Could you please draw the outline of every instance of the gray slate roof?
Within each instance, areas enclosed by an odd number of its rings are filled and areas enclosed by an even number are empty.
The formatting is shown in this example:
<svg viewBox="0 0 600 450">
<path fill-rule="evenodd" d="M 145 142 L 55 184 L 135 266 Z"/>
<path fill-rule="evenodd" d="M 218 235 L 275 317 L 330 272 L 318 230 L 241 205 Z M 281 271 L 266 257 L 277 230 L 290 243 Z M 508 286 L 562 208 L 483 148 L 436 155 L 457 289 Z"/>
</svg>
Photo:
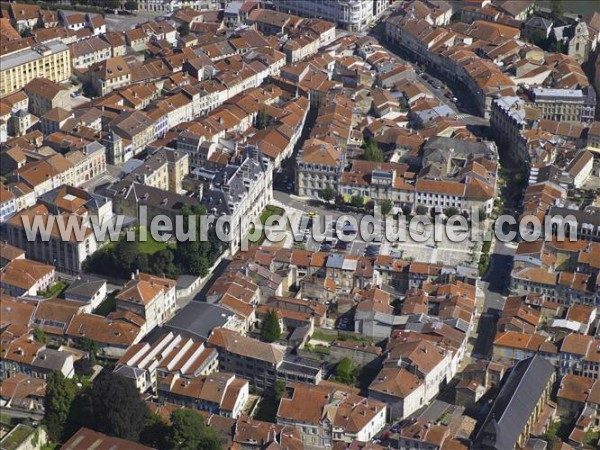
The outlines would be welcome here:
<svg viewBox="0 0 600 450">
<path fill-rule="evenodd" d="M 169 322 L 165 324 L 165 329 L 191 337 L 199 338 L 206 340 L 214 328 L 223 327 L 234 314 L 230 310 L 218 305 L 196 301 L 192 301 L 177 313 Z"/>
<path fill-rule="evenodd" d="M 554 368 L 544 357 L 537 356 L 520 361 L 514 366 L 503 385 L 475 440 L 475 448 L 504 450 L 515 448 L 516 443 L 519 436 L 525 427 L 536 405 L 554 372 Z"/>
</svg>

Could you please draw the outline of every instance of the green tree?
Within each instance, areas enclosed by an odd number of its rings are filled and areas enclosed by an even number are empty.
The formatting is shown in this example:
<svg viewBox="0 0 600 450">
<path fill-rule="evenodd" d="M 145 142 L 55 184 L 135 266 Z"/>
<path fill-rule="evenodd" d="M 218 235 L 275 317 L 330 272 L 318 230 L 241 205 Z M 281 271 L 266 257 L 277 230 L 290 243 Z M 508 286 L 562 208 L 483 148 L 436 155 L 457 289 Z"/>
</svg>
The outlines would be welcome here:
<svg viewBox="0 0 600 450">
<path fill-rule="evenodd" d="M 423 205 L 419 205 L 418 207 L 417 205 L 416 211 L 417 215 L 426 215 L 428 211 L 428 209 L 427 207 Z"/>
<path fill-rule="evenodd" d="M 487 214 L 484 208 L 480 208 L 478 212 L 478 217 L 481 222 L 487 218 Z"/>
<path fill-rule="evenodd" d="M 106 8 L 115 9 L 119 9 L 121 6 L 121 0 L 106 0 L 104 3 L 104 7 Z"/>
<path fill-rule="evenodd" d="M 269 310 L 265 315 L 261 330 L 261 339 L 265 342 L 273 342 L 279 339 L 282 332 L 277 314 L 274 310 Z"/>
<path fill-rule="evenodd" d="M 170 430 L 169 425 L 163 420 L 161 416 L 155 413 L 150 413 L 147 420 L 144 428 L 140 434 L 140 442 L 145 445 L 153 448 L 157 448 L 161 449 L 166 447 L 166 438 Z"/>
<path fill-rule="evenodd" d="M 87 426 L 97 431 L 113 436 L 138 442 L 141 431 L 144 429 L 149 413 L 148 407 L 141 398 L 137 389 L 131 380 L 112 373 L 101 374 L 95 379 L 89 394 L 89 404 L 85 405 L 86 409 L 91 407 L 91 415 L 87 412 L 83 413 L 90 422 Z"/>
<path fill-rule="evenodd" d="M 151 256 L 150 261 L 151 269 L 153 273 L 161 276 L 165 276 L 171 278 L 176 278 L 179 274 L 179 270 L 175 264 L 175 255 L 172 249 L 166 248 L 155 253 Z"/>
<path fill-rule="evenodd" d="M 320 191 L 320 195 L 323 201 L 330 203 L 331 200 L 335 199 L 336 193 L 335 189 L 328 184 Z"/>
<path fill-rule="evenodd" d="M 286 389 L 286 385 L 285 381 L 281 380 L 277 380 L 275 384 L 274 390 L 274 394 L 275 398 L 277 401 L 281 400 L 281 399 L 285 393 Z"/>
<path fill-rule="evenodd" d="M 44 344 L 46 343 L 48 339 L 46 334 L 45 333 L 41 328 L 37 327 L 35 327 L 33 331 L 33 337 L 36 342 Z"/>
<path fill-rule="evenodd" d="M 78 392 L 78 389 L 75 381 L 71 379 L 65 378 L 61 372 L 54 371 L 49 374 L 47 379 L 46 392 L 44 399 L 44 423 L 52 440 L 59 441 L 64 438 L 65 425 L 72 404 Z"/>
<path fill-rule="evenodd" d="M 86 337 L 82 337 L 79 342 L 79 345 L 81 349 L 88 352 L 89 359 L 91 364 L 95 365 L 97 361 L 97 355 L 99 351 L 99 347 L 97 342 L 93 340 Z"/>
<path fill-rule="evenodd" d="M 189 34 L 190 32 L 190 28 L 188 23 L 187 22 L 183 22 L 177 29 L 179 33 L 181 36 L 185 36 Z"/>
<path fill-rule="evenodd" d="M 134 271 L 137 267 L 136 263 L 139 252 L 139 247 L 137 241 L 129 241 L 123 238 L 118 241 L 113 253 L 115 262 L 116 262 L 122 271 Z"/>
<path fill-rule="evenodd" d="M 355 380 L 355 376 L 354 374 L 355 370 L 354 366 L 352 362 L 349 358 L 342 358 L 337 364 L 335 368 L 335 379 L 340 382 L 346 384 L 353 384 Z"/>
<path fill-rule="evenodd" d="M 139 1 L 133 0 L 130 0 L 126 1 L 124 6 L 126 10 L 132 11 L 137 10 L 139 9 L 138 2 Z"/>
<path fill-rule="evenodd" d="M 364 198 L 358 195 L 354 195 L 356 196 L 352 196 L 350 200 L 350 204 L 355 208 L 359 208 L 363 207 L 364 203 Z"/>
<path fill-rule="evenodd" d="M 563 0 L 551 0 L 550 3 L 550 7 L 552 12 L 552 16 L 555 18 L 559 18 L 563 16 L 564 10 Z"/>
<path fill-rule="evenodd" d="M 174 411 L 171 415 L 171 426 L 167 435 L 166 449 L 189 450 L 219 450 L 221 446 L 217 434 L 213 429 L 206 427 L 202 416 L 194 411 L 185 409 Z"/>
<path fill-rule="evenodd" d="M 448 218 L 459 214 L 461 212 L 455 207 L 449 207 L 444 210 L 444 215 Z"/>
<path fill-rule="evenodd" d="M 378 143 L 372 138 L 367 141 L 363 157 L 366 161 L 383 162 L 384 160 L 384 155 L 383 151 L 379 148 Z"/>
<path fill-rule="evenodd" d="M 387 216 L 392 210 L 394 205 L 391 199 L 384 199 L 381 203 L 381 213 L 383 216 Z"/>
<path fill-rule="evenodd" d="M 267 113 L 266 109 L 263 108 L 258 114 L 257 116 L 256 123 L 256 128 L 260 130 L 266 128 L 269 124 L 271 116 Z"/>
</svg>

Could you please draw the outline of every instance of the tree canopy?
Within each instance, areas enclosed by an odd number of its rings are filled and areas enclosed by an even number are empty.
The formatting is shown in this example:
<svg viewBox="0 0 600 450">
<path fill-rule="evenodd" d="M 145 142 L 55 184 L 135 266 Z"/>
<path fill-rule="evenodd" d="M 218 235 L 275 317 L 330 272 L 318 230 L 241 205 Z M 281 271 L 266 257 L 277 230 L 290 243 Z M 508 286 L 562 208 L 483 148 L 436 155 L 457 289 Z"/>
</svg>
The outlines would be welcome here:
<svg viewBox="0 0 600 450">
<path fill-rule="evenodd" d="M 170 418 L 171 425 L 167 435 L 165 448 L 176 450 L 219 450 L 221 446 L 217 434 L 213 429 L 206 427 L 202 416 L 194 411 L 185 409 L 173 411 Z"/>
<path fill-rule="evenodd" d="M 85 270 L 100 273 L 111 276 L 121 277 L 137 270 L 161 276 L 176 278 L 182 273 L 203 276 L 207 275 L 209 269 L 222 253 L 224 247 L 222 242 L 217 238 L 214 228 L 209 228 L 206 232 L 208 239 L 201 242 L 201 221 L 199 217 L 206 214 L 206 210 L 202 207 L 192 209 L 185 205 L 181 211 L 184 218 L 184 231 L 194 231 L 189 229 L 190 217 L 196 216 L 196 236 L 192 239 L 178 242 L 175 249 L 172 245 L 166 246 L 150 255 L 144 252 L 140 242 L 126 240 L 124 235 L 114 246 L 107 246 L 95 252 L 86 262 Z"/>
<path fill-rule="evenodd" d="M 261 339 L 265 342 L 273 342 L 280 338 L 282 331 L 279 322 L 278 316 L 274 310 L 269 310 L 266 314 L 262 325 L 261 332 Z"/>
<path fill-rule="evenodd" d="M 383 162 L 385 158 L 383 151 L 379 147 L 378 143 L 374 139 L 370 138 L 366 143 L 363 158 L 368 161 Z"/>
<path fill-rule="evenodd" d="M 269 125 L 270 120 L 270 116 L 264 108 L 258 113 L 256 121 L 256 128 L 260 130 L 264 129 L 265 128 Z"/>
<path fill-rule="evenodd" d="M 385 216 L 389 214 L 392 210 L 394 205 L 391 199 L 384 199 L 381 203 L 381 214 Z"/>
<path fill-rule="evenodd" d="M 364 198 L 358 195 L 356 195 L 351 197 L 350 202 L 351 205 L 356 208 L 360 208 L 364 206 Z"/>
<path fill-rule="evenodd" d="M 335 198 L 336 194 L 336 193 L 335 189 L 328 184 L 320 191 L 320 195 L 322 199 L 322 200 L 328 203 Z"/>
<path fill-rule="evenodd" d="M 71 413 L 72 419 L 75 423 L 74 429 L 85 426 L 108 435 L 138 442 L 141 431 L 144 429 L 149 413 L 148 408 L 139 395 L 138 391 L 132 381 L 112 373 L 98 375 L 91 388 L 83 392 L 74 404 Z"/>
<path fill-rule="evenodd" d="M 347 384 L 353 384 L 355 380 L 355 368 L 352 362 L 349 358 L 342 358 L 337 364 L 335 368 L 335 376 L 336 380 L 342 383 Z"/>
<path fill-rule="evenodd" d="M 49 374 L 47 379 L 46 392 L 44 399 L 44 420 L 48 433 L 53 440 L 58 441 L 64 437 L 65 427 L 71 406 L 78 392 L 78 388 L 76 382 L 72 379 L 65 378 L 61 372 L 54 371 Z"/>
</svg>

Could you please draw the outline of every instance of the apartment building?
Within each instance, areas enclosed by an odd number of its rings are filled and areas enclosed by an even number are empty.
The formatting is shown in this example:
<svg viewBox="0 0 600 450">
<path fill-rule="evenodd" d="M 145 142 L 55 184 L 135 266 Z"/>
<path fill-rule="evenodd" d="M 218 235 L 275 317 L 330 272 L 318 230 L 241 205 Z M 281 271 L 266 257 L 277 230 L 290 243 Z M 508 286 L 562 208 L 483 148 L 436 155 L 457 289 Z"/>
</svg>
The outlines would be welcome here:
<svg viewBox="0 0 600 450">
<path fill-rule="evenodd" d="M 145 335 L 156 327 L 161 325 L 168 321 L 172 316 L 176 309 L 176 281 L 170 279 L 142 273 L 135 273 L 131 278 L 117 295 L 116 300 L 117 310 L 129 311 L 145 319 L 145 324 L 142 331 Z"/>
<path fill-rule="evenodd" d="M 108 124 L 109 130 L 120 137 L 110 137 L 111 143 L 107 148 L 109 155 L 109 161 L 113 164 L 123 163 L 127 161 L 144 150 L 145 146 L 154 140 L 155 136 L 154 131 L 154 123 L 146 112 L 134 110 L 122 113 Z M 123 142 L 123 139 L 127 141 L 126 146 Z"/>
<path fill-rule="evenodd" d="M 95 314 L 82 313 L 74 316 L 66 328 L 65 334 L 68 340 L 71 345 L 81 345 L 83 340 L 90 340 L 96 343 L 100 352 L 108 358 L 117 359 L 123 355 L 131 346 L 137 343 L 145 336 L 144 331 L 144 319 L 132 313 L 114 312 L 105 317 Z"/>
<path fill-rule="evenodd" d="M 89 69 L 91 76 L 91 82 L 97 94 L 101 96 L 121 87 L 128 86 L 131 82 L 131 72 L 125 60 L 121 57 L 114 57 L 91 65 Z"/>
<path fill-rule="evenodd" d="M 362 397 L 348 390 L 326 385 L 317 386 L 300 383 L 289 383 L 288 388 L 288 393 L 281 399 L 276 418 L 277 424 L 295 426 L 300 428 L 303 443 L 307 446 L 330 448 L 335 442 L 341 442 L 350 443 L 354 441 L 368 442 L 385 427 L 387 407 L 385 403 L 372 399 Z M 329 420 L 322 420 L 325 416 Z"/>
<path fill-rule="evenodd" d="M 425 383 L 420 378 L 404 368 L 383 368 L 368 388 L 368 397 L 382 402 L 386 404 L 388 410 L 387 421 L 392 422 L 406 418 L 422 407 L 425 403 Z"/>
<path fill-rule="evenodd" d="M 91 38 L 75 42 L 69 45 L 72 57 L 73 67 L 77 69 L 85 69 L 96 63 L 106 60 L 112 57 L 112 46 L 105 40 L 98 37 L 91 37 Z"/>
<path fill-rule="evenodd" d="M 71 105 L 69 91 L 62 88 L 59 84 L 52 80 L 47 78 L 35 78 L 24 86 L 24 91 L 29 99 L 29 111 L 39 117 L 40 117 L 54 108 L 60 107 L 66 110 L 71 110 Z"/>
<path fill-rule="evenodd" d="M 216 347 L 219 352 L 219 371 L 230 372 L 249 380 L 253 386 L 262 389 L 269 389 L 273 387 L 277 379 L 277 370 L 284 360 L 284 350 L 277 345 L 264 343 L 225 328 L 215 328 L 211 333 L 207 342 L 209 346 Z"/>
<path fill-rule="evenodd" d="M 15 196 L 4 184 L 0 184 L 0 223 L 2 223 L 9 219 L 13 214 L 17 212 L 17 206 Z"/>
<path fill-rule="evenodd" d="M 273 2 L 276 9 L 289 14 L 294 14 L 303 17 L 311 17 L 324 19 L 335 23 L 338 28 L 342 28 L 351 31 L 363 31 L 381 15 L 385 10 L 389 3 L 384 0 L 336 0 L 332 1 L 326 0 L 305 1 L 299 0 L 275 0 Z"/>
<path fill-rule="evenodd" d="M 296 188 L 299 196 L 303 196 L 320 197 L 320 193 L 325 187 L 329 186 L 337 191 L 339 180 L 345 164 L 345 154 L 336 148 L 333 144 L 317 139 L 309 139 L 304 144 L 297 158 L 296 173 Z"/>
<path fill-rule="evenodd" d="M 453 376 L 452 365 L 452 354 L 441 346 L 425 339 L 401 337 L 390 341 L 384 362 L 384 368 L 403 368 L 416 377 L 422 382 L 421 392 L 422 396 L 413 396 L 400 402 L 396 401 L 395 405 L 401 404 L 400 410 L 393 413 L 401 413 L 406 414 L 400 418 L 406 417 L 408 411 L 428 403 L 439 393 L 440 389 Z M 374 386 L 375 398 L 378 398 L 377 382 Z M 412 383 L 421 387 L 421 383 L 416 383 L 413 379 Z M 413 378 L 407 377 L 407 381 Z"/>
<path fill-rule="evenodd" d="M 202 10 L 216 10 L 219 4 L 216 0 L 140 0 L 138 3 L 138 9 L 143 11 L 162 12 L 173 12 L 180 9 L 186 8 L 190 8 L 201 11 Z"/>
<path fill-rule="evenodd" d="M 249 382 L 231 373 L 220 372 L 191 379 L 180 379 L 173 377 L 165 380 L 159 386 L 158 394 L 159 400 L 189 408 L 229 418 L 236 419 L 240 416 L 249 398 Z"/>
<path fill-rule="evenodd" d="M 189 154 L 168 148 L 161 148 L 151 154 L 144 161 L 136 160 L 132 160 L 132 165 L 134 168 L 130 171 L 111 187 L 112 191 L 118 192 L 135 182 L 158 189 L 171 192 L 178 193 L 182 192 L 182 183 L 184 178 L 189 172 Z"/>
<path fill-rule="evenodd" d="M 596 94 L 593 87 L 589 86 L 581 89 L 564 89 L 536 87 L 530 90 L 531 103 L 540 111 L 543 118 L 561 122 L 565 121 L 569 122 L 590 123 L 594 121 L 596 102 Z"/>
<path fill-rule="evenodd" d="M 32 334 L 27 333 L 15 339 L 10 339 L 5 344 L 3 341 L 2 356 L 0 360 L 0 376 L 4 380 L 16 374 L 24 374 L 31 377 L 36 378 L 46 379 L 50 372 L 56 371 L 61 373 L 65 378 L 71 378 L 75 375 L 74 366 L 74 357 L 73 353 L 49 348 L 44 344 L 35 341 Z"/>
<path fill-rule="evenodd" d="M 0 98 L 4 97 L 21 89 L 31 81 L 36 78 L 42 77 L 58 83 L 67 81 L 72 73 L 71 55 L 68 46 L 58 40 L 42 43 L 16 52 L 3 54 L 0 58 Z"/>
<path fill-rule="evenodd" d="M 216 217 L 223 216 L 229 216 L 231 225 L 229 247 L 233 255 L 240 246 L 242 237 L 246 236 L 250 231 L 250 221 L 257 223 L 260 215 L 273 198 L 273 165 L 256 147 L 248 146 L 245 150 L 240 164 L 228 164 L 220 171 L 196 171 L 192 173 L 206 184 L 201 202 L 206 208 L 208 214 Z"/>
<path fill-rule="evenodd" d="M 59 270 L 67 273 L 78 274 L 82 269 L 83 262 L 103 244 L 95 239 L 91 226 L 84 224 L 84 217 L 96 216 L 105 220 L 112 220 L 112 202 L 106 199 L 71 186 L 60 186 L 39 197 L 37 204 L 21 211 L 15 215 L 6 223 L 7 229 L 7 240 L 13 245 L 25 250 L 30 258 L 42 262 L 52 264 Z M 69 221 L 69 216 L 73 216 L 81 226 L 79 231 L 72 231 L 68 239 L 63 239 L 56 221 L 52 224 L 47 222 L 61 215 Z M 35 240 L 28 239 L 24 222 L 34 223 L 34 220 L 42 220 L 43 225 L 46 229 L 43 240 L 40 233 L 35 234 Z"/>
<path fill-rule="evenodd" d="M 541 112 L 535 107 L 528 105 L 524 100 L 519 97 L 513 96 L 504 96 L 493 101 L 490 116 L 490 123 L 494 132 L 496 140 L 501 143 L 501 147 L 510 157 L 515 162 L 523 166 L 525 166 L 530 163 L 530 157 L 526 142 L 523 138 L 522 132 L 532 128 L 534 124 L 542 118 Z"/>
</svg>

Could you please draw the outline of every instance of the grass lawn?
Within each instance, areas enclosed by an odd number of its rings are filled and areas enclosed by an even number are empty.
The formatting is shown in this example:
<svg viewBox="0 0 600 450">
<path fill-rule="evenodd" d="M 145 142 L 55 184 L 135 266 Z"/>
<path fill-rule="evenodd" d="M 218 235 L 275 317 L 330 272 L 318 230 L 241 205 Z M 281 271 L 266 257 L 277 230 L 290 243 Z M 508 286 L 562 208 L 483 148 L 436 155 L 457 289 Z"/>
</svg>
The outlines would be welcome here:
<svg viewBox="0 0 600 450">
<path fill-rule="evenodd" d="M 315 330 L 311 338 L 317 340 L 331 343 L 338 339 L 337 332 L 327 333 L 323 331 L 316 329 Z"/>
<path fill-rule="evenodd" d="M 286 213 L 282 208 L 275 206 L 271 205 L 267 205 L 264 210 L 259 217 L 260 222 L 263 226 L 265 224 L 269 217 L 276 215 L 282 216 Z M 263 242 L 266 236 L 263 229 L 259 237 L 249 237 L 248 242 L 260 244 Z M 250 234 L 254 234 L 254 228 L 251 228 Z"/>
<path fill-rule="evenodd" d="M 58 297 L 69 285 L 68 281 L 60 280 L 55 283 L 52 287 L 45 291 L 39 291 L 38 294 L 40 296 L 49 298 L 54 297 Z"/>
<path fill-rule="evenodd" d="M 110 313 L 116 310 L 116 292 L 115 292 L 108 295 L 104 301 L 92 312 L 98 315 L 106 316 Z"/>
<path fill-rule="evenodd" d="M 148 254 L 149 256 L 155 253 L 164 249 L 173 247 L 173 244 L 166 242 L 160 242 L 155 240 L 152 236 L 149 230 L 146 234 L 146 240 L 142 242 L 138 240 L 138 244 L 140 252 Z"/>
</svg>

